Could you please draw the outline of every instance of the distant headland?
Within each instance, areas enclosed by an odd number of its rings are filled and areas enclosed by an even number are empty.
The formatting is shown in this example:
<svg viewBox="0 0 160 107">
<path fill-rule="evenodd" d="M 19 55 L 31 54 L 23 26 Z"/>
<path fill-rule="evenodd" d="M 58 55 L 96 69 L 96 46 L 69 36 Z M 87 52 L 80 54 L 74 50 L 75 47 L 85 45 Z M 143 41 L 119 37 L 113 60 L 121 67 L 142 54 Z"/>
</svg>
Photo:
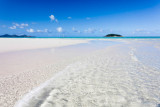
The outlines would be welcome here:
<svg viewBox="0 0 160 107">
<path fill-rule="evenodd" d="M 109 34 L 105 36 L 103 37 L 124 37 L 122 35 L 116 34 Z"/>
<path fill-rule="evenodd" d="M 0 35 L 0 38 L 15 38 L 13 37 L 19 38 L 17 37 L 22 38 L 28 38 L 33 37 L 35 36 L 22 35 L 15 35 L 3 34 L 5 35 Z"/>
</svg>

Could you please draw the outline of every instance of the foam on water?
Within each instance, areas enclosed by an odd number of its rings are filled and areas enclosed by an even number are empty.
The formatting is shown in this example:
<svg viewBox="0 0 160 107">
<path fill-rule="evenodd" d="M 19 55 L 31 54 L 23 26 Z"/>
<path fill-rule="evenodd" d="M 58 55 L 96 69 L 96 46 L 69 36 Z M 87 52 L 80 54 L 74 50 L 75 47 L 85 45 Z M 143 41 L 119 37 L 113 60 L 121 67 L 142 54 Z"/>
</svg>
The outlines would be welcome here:
<svg viewBox="0 0 160 107">
<path fill-rule="evenodd" d="M 136 50 L 137 49 L 132 48 L 130 52 L 129 51 L 129 55 L 130 55 L 132 60 L 134 61 L 138 61 L 138 59 L 134 53 Z"/>
<path fill-rule="evenodd" d="M 47 93 L 52 90 L 50 88 L 46 89 L 45 87 L 48 87 L 50 83 L 57 79 L 59 77 L 66 71 L 64 70 L 60 72 L 58 72 L 58 73 L 54 75 L 54 77 L 44 83 L 38 87 L 34 89 L 29 93 L 24 96 L 22 100 L 18 101 L 15 105 L 15 107 L 30 107 L 32 104 L 36 106 L 40 104 L 41 100 L 46 99 L 44 98 L 48 97 L 48 94 Z M 36 101 L 39 100 L 39 102 Z"/>
</svg>

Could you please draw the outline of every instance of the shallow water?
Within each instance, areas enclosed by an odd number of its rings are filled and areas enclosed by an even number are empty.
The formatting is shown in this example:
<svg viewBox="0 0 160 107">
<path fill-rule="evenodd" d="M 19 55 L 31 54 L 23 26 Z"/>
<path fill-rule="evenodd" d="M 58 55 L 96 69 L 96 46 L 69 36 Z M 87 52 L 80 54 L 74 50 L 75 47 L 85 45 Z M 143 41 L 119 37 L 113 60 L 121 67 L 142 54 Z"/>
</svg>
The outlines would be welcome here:
<svg viewBox="0 0 160 107">
<path fill-rule="evenodd" d="M 17 51 L 4 53 L 0 53 L 0 71 L 0 75 L 11 75 L 14 73 L 19 73 L 26 70 L 37 68 L 38 66 L 42 66 L 44 65 L 57 63 L 57 62 L 73 58 L 73 57 L 82 56 L 88 54 L 97 50 L 99 50 L 111 45 L 117 44 L 117 42 L 106 41 L 100 40 L 102 41 L 97 40 L 93 40 L 88 43 L 82 43 L 77 45 L 73 45 L 56 48 L 38 49 L 31 50 Z"/>
<path fill-rule="evenodd" d="M 121 106 L 128 107 L 158 107 L 160 103 L 160 67 L 159 63 L 160 59 L 160 50 L 155 47 L 160 47 L 160 40 L 126 40 L 125 42 L 116 44 L 112 46 L 104 48 L 74 63 L 69 65 L 62 71 L 53 76 L 53 78 L 49 80 L 45 83 L 28 94 L 21 100 L 17 103 L 16 107 L 57 107 L 61 106 L 76 107 L 123 107 Z M 101 42 L 100 44 L 106 44 Z"/>
<path fill-rule="evenodd" d="M 102 41 L 91 41 L 91 42 L 84 44 L 83 43 L 79 45 L 72 45 L 64 47 L 58 48 L 53 48 L 30 50 L 18 51 L 2 53 L 0 55 L 0 106 L 5 107 L 13 107 L 16 101 L 20 99 L 26 93 L 43 83 L 47 80 L 51 78 L 52 78 L 53 75 L 62 70 L 68 65 L 80 59 L 78 58 L 84 57 L 89 55 L 95 51 L 100 50 L 110 45 L 117 43 L 118 42 Z"/>
</svg>

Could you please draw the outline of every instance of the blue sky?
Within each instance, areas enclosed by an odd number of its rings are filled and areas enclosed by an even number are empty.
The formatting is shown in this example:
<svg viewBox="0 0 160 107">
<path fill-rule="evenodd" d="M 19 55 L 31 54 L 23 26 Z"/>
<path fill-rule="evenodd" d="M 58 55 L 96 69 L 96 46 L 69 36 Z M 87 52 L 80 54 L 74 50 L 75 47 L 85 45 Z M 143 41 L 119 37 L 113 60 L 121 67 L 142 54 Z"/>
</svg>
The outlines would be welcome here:
<svg viewBox="0 0 160 107">
<path fill-rule="evenodd" d="M 0 0 L 0 34 L 25 34 L 33 36 L 50 37 L 61 37 L 63 36 L 68 37 L 72 36 L 77 37 L 100 37 L 110 33 L 116 33 L 121 34 L 125 36 L 160 36 L 160 0 Z"/>
</svg>

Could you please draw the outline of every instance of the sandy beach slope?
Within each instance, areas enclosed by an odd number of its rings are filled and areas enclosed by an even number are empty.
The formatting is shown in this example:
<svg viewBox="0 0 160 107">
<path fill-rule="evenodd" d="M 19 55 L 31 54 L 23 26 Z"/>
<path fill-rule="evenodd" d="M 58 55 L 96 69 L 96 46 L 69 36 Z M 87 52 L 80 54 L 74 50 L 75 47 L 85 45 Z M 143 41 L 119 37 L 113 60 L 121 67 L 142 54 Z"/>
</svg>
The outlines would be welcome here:
<svg viewBox="0 0 160 107">
<path fill-rule="evenodd" d="M 97 51 L 85 57 L 81 58 L 77 61 L 69 65 L 64 69 L 58 72 L 49 80 L 23 97 L 20 101 L 16 103 L 15 107 L 159 107 L 160 105 L 160 44 L 160 40 L 131 40 L 113 40 L 116 41 L 122 41 L 123 43 L 107 47 L 105 49 Z M 49 66 L 46 70 L 51 70 L 53 66 Z"/>
<path fill-rule="evenodd" d="M 85 39 L 87 40 L 75 39 L 60 39 L 56 38 L 52 39 L 52 38 L 49 39 L 45 38 L 47 39 L 31 38 L 0 38 L 0 53 L 5 52 L 17 51 L 24 50 L 36 49 L 47 48 L 51 48 L 64 46 L 76 44 L 82 43 L 86 43 L 90 40 Z"/>
<path fill-rule="evenodd" d="M 5 39 L 0 38 L 0 107 L 13 107 L 16 101 L 21 99 L 24 94 L 25 94 L 42 83 L 43 83 L 49 79 L 57 72 L 62 70 L 69 64 L 74 62 L 75 61 L 75 57 L 82 55 L 77 53 L 79 52 L 77 51 L 71 51 L 74 50 L 69 48 L 59 49 L 55 48 L 58 47 L 73 45 L 81 43 L 86 43 L 90 40 L 72 39 L 26 39 L 20 38 L 16 39 L 16 38 L 12 39 L 4 38 Z"/>
</svg>

